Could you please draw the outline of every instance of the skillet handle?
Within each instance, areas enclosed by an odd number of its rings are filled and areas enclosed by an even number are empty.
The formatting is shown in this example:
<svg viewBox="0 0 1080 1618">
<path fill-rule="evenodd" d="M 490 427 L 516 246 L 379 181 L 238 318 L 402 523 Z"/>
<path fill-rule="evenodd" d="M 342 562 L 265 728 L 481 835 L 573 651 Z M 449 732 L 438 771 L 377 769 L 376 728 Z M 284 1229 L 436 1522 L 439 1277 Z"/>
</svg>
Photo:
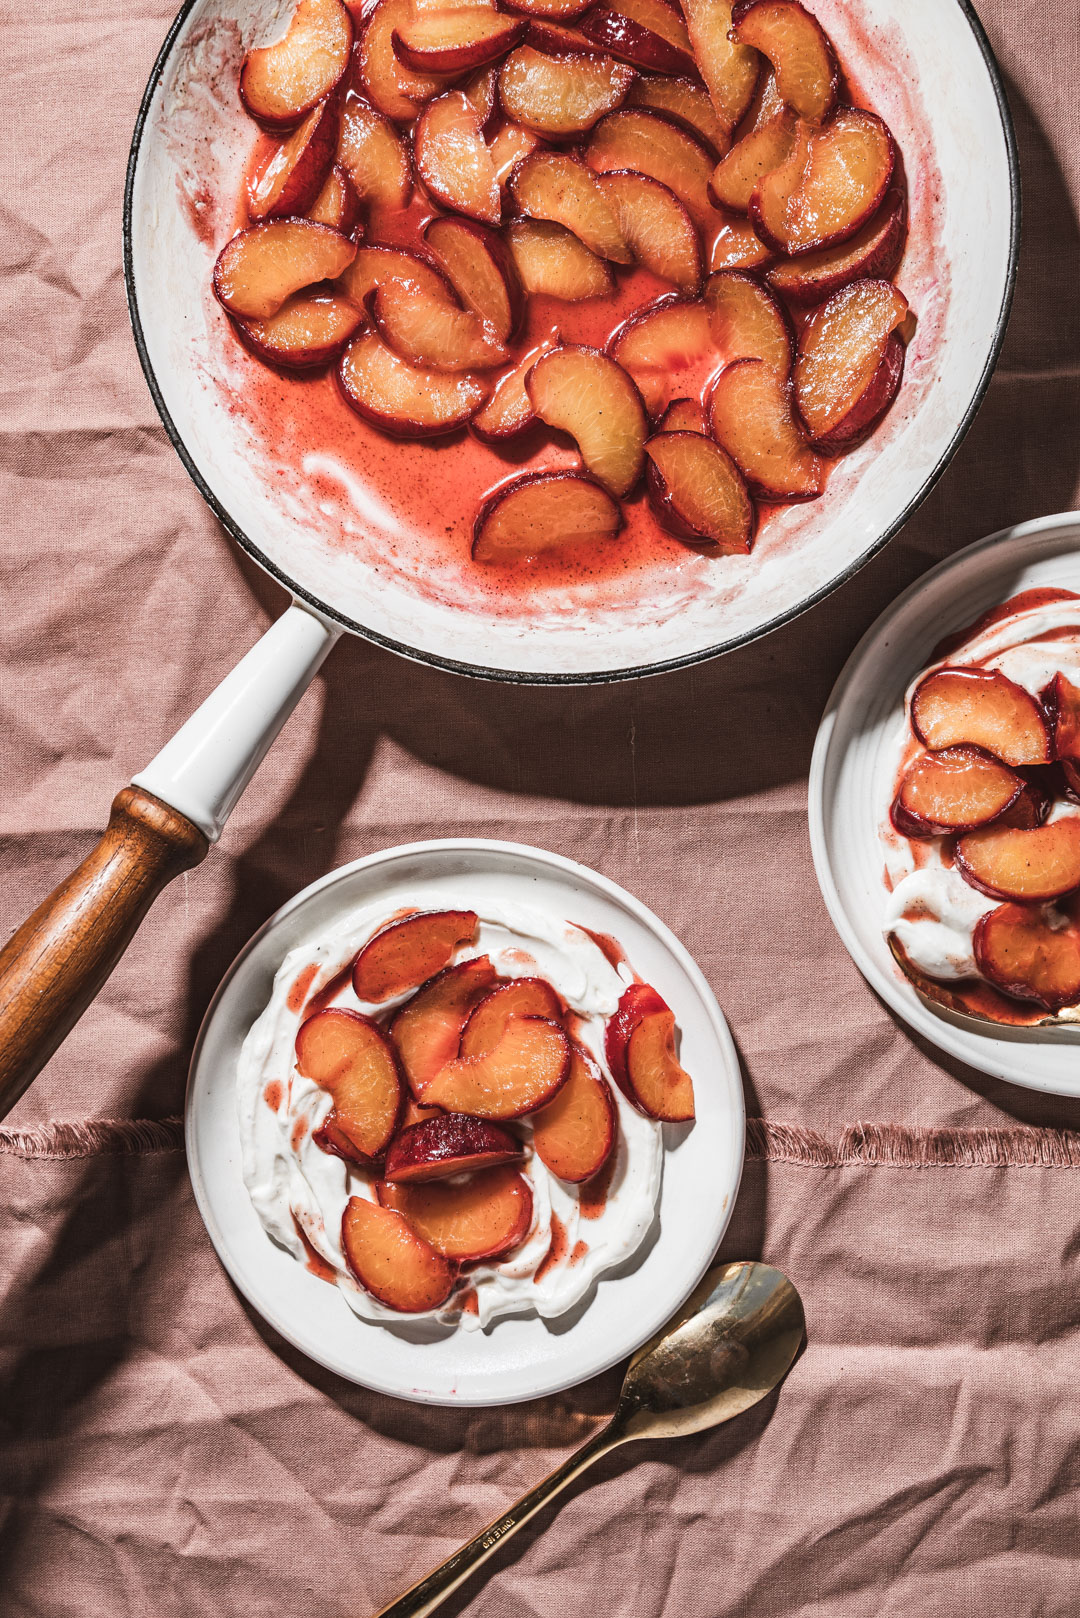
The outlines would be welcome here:
<svg viewBox="0 0 1080 1618">
<path fill-rule="evenodd" d="M 203 832 L 172 808 L 137 788 L 127 787 L 115 798 L 107 828 L 97 846 L 16 932 L 0 952 L 0 1117 L 4 1117 L 77 1021 L 110 974 L 155 897 L 172 877 L 202 861 L 210 845 Z"/>
<path fill-rule="evenodd" d="M 274 623 L 144 770 L 135 776 L 132 782 L 176 809 L 203 830 L 210 842 L 216 842 L 230 813 L 290 714 L 341 634 L 340 629 L 310 609 L 295 602 Z"/>
<path fill-rule="evenodd" d="M 106 981 L 156 896 L 173 877 L 199 863 L 220 834 L 226 818 L 340 633 L 336 626 L 295 602 L 270 628 L 150 764 L 114 801 L 108 827 L 97 846 L 0 950 L 0 1118 L 4 1117 L 53 1053 Z"/>
</svg>

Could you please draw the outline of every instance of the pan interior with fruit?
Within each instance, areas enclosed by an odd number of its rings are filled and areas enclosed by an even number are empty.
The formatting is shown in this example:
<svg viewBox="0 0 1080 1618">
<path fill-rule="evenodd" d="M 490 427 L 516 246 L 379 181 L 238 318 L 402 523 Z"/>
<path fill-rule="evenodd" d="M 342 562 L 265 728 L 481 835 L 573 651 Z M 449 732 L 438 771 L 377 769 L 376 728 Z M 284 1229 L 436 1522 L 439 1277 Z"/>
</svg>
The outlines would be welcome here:
<svg viewBox="0 0 1080 1618">
<path fill-rule="evenodd" d="M 980 401 L 1003 334 L 1015 267 L 1017 199 L 1013 146 L 998 75 L 973 12 L 952 0 L 824 0 L 812 7 L 859 92 L 890 126 L 902 156 L 910 216 L 908 244 L 896 278 L 916 316 L 897 403 L 869 440 L 832 465 L 823 495 L 804 504 L 766 508 L 751 554 L 713 555 L 672 542 L 657 560 L 632 544 L 637 525 L 650 520 L 641 493 L 626 501 L 626 557 L 599 577 L 585 565 L 557 578 L 474 562 L 468 549 L 479 499 L 521 469 L 493 457 L 478 487 L 465 433 L 419 443 L 380 438 L 342 405 L 333 418 L 305 414 L 328 380 L 285 382 L 238 343 L 210 287 L 215 259 L 238 225 L 237 206 L 256 131 L 237 93 L 244 52 L 279 37 L 288 15 L 260 0 L 191 0 L 174 23 L 148 85 L 132 148 L 125 215 L 127 286 L 140 356 L 165 425 L 194 479 L 234 538 L 293 593 L 334 623 L 424 661 L 471 673 L 516 680 L 580 682 L 646 673 L 699 660 L 749 640 L 806 608 L 861 565 L 903 523 L 947 463 Z M 557 443 L 551 466 L 573 465 L 573 451 Z"/>
</svg>

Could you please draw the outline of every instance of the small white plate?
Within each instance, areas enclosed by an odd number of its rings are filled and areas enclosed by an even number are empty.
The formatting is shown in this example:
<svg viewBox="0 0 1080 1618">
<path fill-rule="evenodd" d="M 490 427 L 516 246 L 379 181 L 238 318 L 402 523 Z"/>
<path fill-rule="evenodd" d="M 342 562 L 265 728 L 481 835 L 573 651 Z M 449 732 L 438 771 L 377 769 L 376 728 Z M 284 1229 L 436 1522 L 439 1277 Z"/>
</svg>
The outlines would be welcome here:
<svg viewBox="0 0 1080 1618">
<path fill-rule="evenodd" d="M 673 934 L 636 898 L 597 873 L 554 854 L 514 843 L 455 838 L 401 846 L 361 859 L 322 878 L 287 903 L 257 933 L 232 965 L 207 1012 L 193 1055 L 186 1105 L 187 1160 L 197 1202 L 218 1256 L 246 1298 L 281 1335 L 316 1361 L 347 1379 L 408 1400 L 458 1406 L 497 1405 L 550 1394 L 592 1377 L 630 1354 L 660 1328 L 684 1301 L 708 1267 L 729 1221 L 742 1170 L 745 1118 L 740 1064 L 723 1015 L 701 971 Z M 425 902 L 438 902 L 438 891 L 475 893 L 478 908 L 486 896 L 537 904 L 553 914 L 618 938 L 635 970 L 658 988 L 675 1013 L 681 1033 L 681 1058 L 695 1080 L 697 1119 L 693 1129 L 668 1129 L 659 1212 L 653 1235 L 620 1271 L 601 1278 L 590 1297 L 567 1316 L 550 1323 L 532 1315 L 502 1319 L 486 1332 L 457 1332 L 434 1341 L 419 1341 L 415 1328 L 369 1323 L 355 1316 L 337 1289 L 318 1279 L 270 1240 L 252 1207 L 243 1179 L 235 1094 L 235 1067 L 245 1035 L 269 1000 L 275 972 L 290 949 L 319 939 L 345 912 L 384 900 L 389 914 L 412 899 L 422 883 Z"/>
<path fill-rule="evenodd" d="M 882 809 L 891 795 L 895 738 L 909 681 L 931 660 L 934 647 L 949 633 L 966 627 L 989 608 L 1033 587 L 1056 586 L 1080 592 L 1080 512 L 1049 516 L 992 534 L 939 565 L 908 589 L 870 628 L 848 660 L 831 694 L 816 740 L 809 780 L 809 826 L 814 861 L 824 899 L 845 946 L 873 989 L 909 1026 L 944 1051 L 980 1071 L 1030 1089 L 1080 1097 L 1080 1031 L 1024 1029 L 980 1032 L 926 1006 L 894 961 L 881 931 L 886 894 L 878 832 Z"/>
</svg>

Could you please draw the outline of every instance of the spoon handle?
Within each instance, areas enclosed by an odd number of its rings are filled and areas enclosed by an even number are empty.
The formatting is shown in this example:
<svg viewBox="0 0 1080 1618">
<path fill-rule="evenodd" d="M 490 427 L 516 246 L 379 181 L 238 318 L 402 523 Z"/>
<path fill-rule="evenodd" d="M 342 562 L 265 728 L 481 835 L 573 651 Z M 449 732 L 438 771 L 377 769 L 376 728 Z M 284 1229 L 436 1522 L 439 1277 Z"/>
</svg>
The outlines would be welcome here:
<svg viewBox="0 0 1080 1618">
<path fill-rule="evenodd" d="M 513 1534 L 598 1458 L 624 1441 L 624 1437 L 614 1430 L 614 1423 L 610 1423 L 594 1435 L 555 1470 L 437 1568 L 378 1613 L 374 1618 L 422 1618 L 431 1613 Z"/>
</svg>

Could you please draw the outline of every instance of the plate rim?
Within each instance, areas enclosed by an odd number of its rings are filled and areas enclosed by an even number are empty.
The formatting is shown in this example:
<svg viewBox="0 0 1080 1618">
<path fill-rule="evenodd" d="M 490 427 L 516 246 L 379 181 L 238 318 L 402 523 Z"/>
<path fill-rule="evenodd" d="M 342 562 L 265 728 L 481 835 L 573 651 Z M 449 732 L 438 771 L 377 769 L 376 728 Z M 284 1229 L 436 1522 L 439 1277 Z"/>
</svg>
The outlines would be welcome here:
<svg viewBox="0 0 1080 1618">
<path fill-rule="evenodd" d="M 199 1214 L 218 1260 L 251 1309 L 304 1357 L 357 1386 L 412 1403 L 453 1408 L 491 1408 L 553 1396 L 601 1374 L 631 1355 L 664 1325 L 706 1273 L 732 1219 L 742 1182 L 746 1149 L 746 1094 L 742 1064 L 726 1016 L 695 958 L 672 930 L 637 896 L 611 879 L 567 857 L 533 845 L 488 838 L 458 837 L 422 840 L 381 849 L 328 871 L 287 900 L 250 936 L 222 976 L 200 1024 L 189 1065 L 184 1104 L 184 1133 L 188 1173 Z M 734 1106 L 732 1182 L 711 1226 L 714 1237 L 700 1266 L 687 1279 L 681 1298 L 648 1315 L 645 1325 L 600 1362 L 567 1373 L 539 1387 L 501 1397 L 461 1395 L 440 1396 L 363 1377 L 316 1352 L 292 1332 L 288 1323 L 266 1312 L 248 1289 L 245 1273 L 234 1259 L 212 1207 L 198 1149 L 196 1082 L 203 1051 L 221 1003 L 234 977 L 257 946 L 290 914 L 327 887 L 357 871 L 373 868 L 387 861 L 418 855 L 466 853 L 479 851 L 503 854 L 533 864 L 545 865 L 599 890 L 604 897 L 628 908 L 674 958 L 690 980 L 723 1057 Z"/>
<path fill-rule="evenodd" d="M 168 439 L 206 504 L 239 547 L 292 596 L 356 636 L 417 663 L 476 679 L 527 686 L 570 686 L 602 685 L 685 670 L 750 644 L 797 619 L 843 586 L 876 556 L 912 517 L 940 479 L 963 442 L 987 392 L 1005 336 L 1017 279 L 1022 209 L 1018 146 L 1001 68 L 971 0 L 953 0 L 971 30 L 993 93 L 1004 145 L 1009 184 L 1009 238 L 1001 300 L 985 362 L 951 438 L 906 506 L 867 549 L 805 600 L 752 629 L 706 648 L 651 663 L 577 673 L 526 671 L 488 666 L 422 650 L 356 621 L 294 579 L 266 555 L 213 493 L 171 416 L 154 370 L 139 311 L 134 262 L 135 183 L 143 137 L 154 98 L 176 41 L 198 0 L 184 0 L 159 49 L 139 104 L 127 160 L 122 213 L 123 266 L 126 301 L 136 350 L 145 380 Z"/>
<path fill-rule="evenodd" d="M 966 569 L 973 560 L 996 548 L 1003 548 L 1002 567 L 1007 566 L 1007 548 L 1062 536 L 1073 530 L 1080 553 L 1080 512 L 1080 508 L 1037 517 L 996 531 L 958 550 L 913 581 L 870 625 L 847 658 L 832 688 L 818 727 L 809 770 L 807 800 L 809 835 L 815 873 L 822 899 L 843 945 L 869 987 L 908 1028 L 950 1056 L 984 1074 L 1023 1089 L 1066 1097 L 1080 1097 L 1080 1066 L 1074 1088 L 1041 1083 L 1034 1078 L 1007 1070 L 1005 1055 L 1012 1041 L 988 1035 L 983 1039 L 925 1007 L 912 986 L 882 971 L 876 960 L 864 950 L 859 936 L 849 918 L 834 877 L 826 823 L 825 789 L 842 704 L 861 673 L 862 663 L 912 601 L 950 572 Z M 1024 1048 L 1029 1050 L 1035 1041 L 1024 1040 Z"/>
</svg>

